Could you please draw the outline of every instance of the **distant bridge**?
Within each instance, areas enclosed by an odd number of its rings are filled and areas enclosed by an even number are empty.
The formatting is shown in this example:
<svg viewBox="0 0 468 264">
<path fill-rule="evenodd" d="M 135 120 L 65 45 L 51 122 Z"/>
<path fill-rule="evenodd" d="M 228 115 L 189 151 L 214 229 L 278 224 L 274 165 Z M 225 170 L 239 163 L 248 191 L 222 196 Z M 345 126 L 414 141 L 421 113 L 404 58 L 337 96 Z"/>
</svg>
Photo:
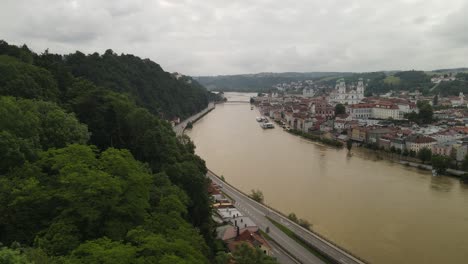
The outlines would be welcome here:
<svg viewBox="0 0 468 264">
<path fill-rule="evenodd" d="M 229 100 L 224 103 L 251 103 L 248 101 L 231 101 Z"/>
</svg>

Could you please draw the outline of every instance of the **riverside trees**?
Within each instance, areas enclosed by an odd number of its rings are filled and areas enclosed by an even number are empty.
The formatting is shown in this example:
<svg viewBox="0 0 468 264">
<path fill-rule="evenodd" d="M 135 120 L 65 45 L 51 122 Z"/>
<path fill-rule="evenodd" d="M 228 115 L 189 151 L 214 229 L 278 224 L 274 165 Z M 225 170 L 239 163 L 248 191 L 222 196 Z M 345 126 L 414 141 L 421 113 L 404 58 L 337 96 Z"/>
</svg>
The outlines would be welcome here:
<svg viewBox="0 0 468 264">
<path fill-rule="evenodd" d="M 206 263 L 214 255 L 211 251 L 213 240 L 210 203 L 207 191 L 206 167 L 204 161 L 194 154 L 194 145 L 189 141 L 178 141 L 169 124 L 158 116 L 183 115 L 196 111 L 200 102 L 187 86 L 187 82 L 177 81 L 149 62 L 130 56 L 124 58 L 108 53 L 106 59 L 75 57 L 77 64 L 65 65 L 60 55 L 38 54 L 0 42 L 0 96 L 0 133 L 0 243 L 9 246 L 15 241 L 21 245 L 14 255 L 20 252 L 29 262 L 44 263 L 181 263 Z M 69 68 L 93 69 L 95 59 L 98 65 L 111 65 L 113 59 L 122 64 L 124 60 L 134 70 L 143 64 L 148 67 L 138 76 L 146 81 L 148 90 L 154 85 L 169 87 L 177 84 L 181 89 L 167 90 L 168 98 L 180 98 L 180 102 L 171 104 L 174 108 L 145 108 L 145 104 L 122 93 L 135 86 L 120 86 L 114 74 L 106 73 L 106 85 L 102 79 L 94 80 L 103 86 L 98 86 L 86 73 L 76 78 Z M 158 79 L 147 77 L 154 71 L 161 71 Z M 178 108 L 177 103 L 188 103 L 188 108 Z M 26 54 L 30 55 L 31 60 L 20 60 Z M 21 86 L 22 80 L 27 80 L 30 85 Z M 19 93 L 8 87 L 20 87 Z M 181 97 L 176 93 L 187 93 Z M 123 91 L 117 87 L 126 87 Z"/>
</svg>

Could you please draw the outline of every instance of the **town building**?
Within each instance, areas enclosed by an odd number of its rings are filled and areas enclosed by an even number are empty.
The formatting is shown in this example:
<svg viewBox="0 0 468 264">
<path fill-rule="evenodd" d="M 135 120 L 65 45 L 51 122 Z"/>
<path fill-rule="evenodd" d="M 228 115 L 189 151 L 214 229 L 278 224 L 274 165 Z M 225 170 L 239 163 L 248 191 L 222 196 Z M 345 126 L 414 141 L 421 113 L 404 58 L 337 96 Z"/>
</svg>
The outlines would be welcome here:
<svg viewBox="0 0 468 264">
<path fill-rule="evenodd" d="M 265 255 L 271 256 L 271 247 L 267 241 L 257 233 L 249 231 L 250 230 L 245 230 L 236 237 L 233 241 L 229 242 L 227 246 L 231 252 L 235 252 L 237 248 L 240 244 L 245 243 L 249 246 L 253 248 L 257 248 L 261 250 Z"/>
<path fill-rule="evenodd" d="M 368 119 L 372 118 L 372 109 L 373 109 L 375 105 L 373 104 L 354 104 L 348 107 L 350 115 L 351 115 L 353 119 Z"/>
<path fill-rule="evenodd" d="M 376 104 L 372 109 L 372 118 L 379 119 L 389 119 L 389 118 L 397 120 L 402 118 L 402 115 L 400 115 L 400 110 L 398 106 L 394 104 Z"/>
<path fill-rule="evenodd" d="M 347 87 L 344 79 L 339 79 L 336 84 L 335 89 L 330 95 L 329 98 L 330 103 L 334 103 L 335 104 L 339 103 L 344 104 L 351 105 L 360 103 L 364 96 L 365 86 L 362 78 L 360 78 L 356 86 L 352 85 Z"/>
<path fill-rule="evenodd" d="M 410 151 L 419 152 L 421 149 L 426 148 L 431 149 L 433 145 L 434 145 L 438 142 L 436 140 L 430 137 L 425 136 L 421 135 L 412 135 L 414 136 L 409 136 L 406 140 L 406 148 Z"/>
</svg>

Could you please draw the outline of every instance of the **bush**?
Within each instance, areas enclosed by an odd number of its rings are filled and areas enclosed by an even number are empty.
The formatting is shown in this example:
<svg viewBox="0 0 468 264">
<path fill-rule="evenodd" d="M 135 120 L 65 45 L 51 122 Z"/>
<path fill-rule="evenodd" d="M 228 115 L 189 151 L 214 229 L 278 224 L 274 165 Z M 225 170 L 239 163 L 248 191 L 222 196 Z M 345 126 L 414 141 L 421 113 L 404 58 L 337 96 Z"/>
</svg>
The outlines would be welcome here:
<svg viewBox="0 0 468 264">
<path fill-rule="evenodd" d="M 468 183 L 468 173 L 466 173 L 462 175 L 461 174 L 460 179 L 461 181 L 466 184 Z"/>
<path fill-rule="evenodd" d="M 252 189 L 251 192 L 250 197 L 254 200 L 260 203 L 262 203 L 264 201 L 264 197 L 263 193 L 259 190 L 258 189 L 256 190 Z"/>
<path fill-rule="evenodd" d="M 334 139 L 323 138 L 319 136 L 308 133 L 306 133 L 302 131 L 294 129 L 293 129 L 289 131 L 291 133 L 302 137 L 313 141 L 317 141 L 328 145 L 340 148 L 341 148 L 345 145 L 342 142 Z"/>
<path fill-rule="evenodd" d="M 296 217 L 295 213 L 291 213 L 288 215 L 288 219 L 289 219 L 294 222 L 297 222 L 298 220 L 297 215 Z"/>
</svg>

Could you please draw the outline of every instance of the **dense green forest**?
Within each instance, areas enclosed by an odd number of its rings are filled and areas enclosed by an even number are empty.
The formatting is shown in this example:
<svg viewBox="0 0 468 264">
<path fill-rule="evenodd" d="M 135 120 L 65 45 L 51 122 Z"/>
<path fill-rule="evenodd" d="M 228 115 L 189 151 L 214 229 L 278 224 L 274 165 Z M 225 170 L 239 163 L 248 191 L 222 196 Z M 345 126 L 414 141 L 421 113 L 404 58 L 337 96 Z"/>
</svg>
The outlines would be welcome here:
<svg viewBox="0 0 468 264">
<path fill-rule="evenodd" d="M 8 68 L 16 70 L 15 74 L 27 75 L 17 79 L 14 84 L 11 80 L 5 80 L 9 86 L 5 89 L 19 86 L 24 87 L 29 85 L 32 78 L 38 85 L 43 85 L 51 88 L 48 92 L 56 94 L 56 88 L 63 92 L 70 86 L 73 79 L 81 77 L 90 81 L 96 85 L 120 93 L 125 93 L 140 106 L 144 107 L 152 113 L 167 119 L 175 117 L 187 117 L 207 107 L 210 95 L 203 86 L 191 78 L 186 76 L 179 79 L 166 72 L 157 64 L 148 59 L 141 59 L 133 55 L 126 54 L 118 55 L 109 49 L 102 55 L 95 53 L 86 55 L 78 51 L 72 54 L 65 55 L 51 54 L 47 51 L 41 54 L 32 54 L 26 46 L 16 49 L 4 42 L 0 42 L 0 54 L 8 55 L 19 59 L 27 64 L 18 64 Z M 55 79 L 56 83 L 50 85 L 51 73 Z M 32 94 L 36 89 L 27 90 Z M 14 64 L 14 61 L 9 61 L 8 64 Z M 41 67 L 34 70 L 34 66 Z M 45 94 L 41 96 L 52 96 Z M 54 90 L 51 85 L 55 85 Z"/>
<path fill-rule="evenodd" d="M 0 45 L 0 201 L 0 258 L 8 263 L 208 263 L 214 260 L 217 248 L 214 238 L 210 199 L 207 192 L 208 180 L 205 176 L 207 170 L 204 161 L 194 154 L 195 145 L 186 137 L 177 138 L 168 122 L 160 117 L 186 116 L 206 106 L 209 96 L 202 86 L 173 78 L 153 62 L 130 55 L 117 55 L 110 51 L 102 55 L 94 54 L 88 56 L 78 53 L 64 56 L 50 53 L 36 54 L 25 46 L 17 47 L 2 41 Z"/>
</svg>

